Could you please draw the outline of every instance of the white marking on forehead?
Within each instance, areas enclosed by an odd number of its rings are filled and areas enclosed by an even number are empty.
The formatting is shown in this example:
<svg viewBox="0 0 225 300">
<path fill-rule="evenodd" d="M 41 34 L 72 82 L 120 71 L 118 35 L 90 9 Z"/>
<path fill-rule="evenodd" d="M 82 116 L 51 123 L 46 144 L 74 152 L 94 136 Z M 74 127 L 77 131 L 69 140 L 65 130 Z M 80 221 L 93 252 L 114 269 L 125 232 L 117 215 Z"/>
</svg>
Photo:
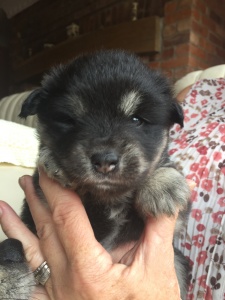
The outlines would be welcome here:
<svg viewBox="0 0 225 300">
<path fill-rule="evenodd" d="M 130 116 L 134 114 L 141 100 L 141 98 L 137 91 L 131 91 L 123 96 L 121 100 L 121 103 L 119 107 L 125 114 L 125 115 Z"/>
</svg>

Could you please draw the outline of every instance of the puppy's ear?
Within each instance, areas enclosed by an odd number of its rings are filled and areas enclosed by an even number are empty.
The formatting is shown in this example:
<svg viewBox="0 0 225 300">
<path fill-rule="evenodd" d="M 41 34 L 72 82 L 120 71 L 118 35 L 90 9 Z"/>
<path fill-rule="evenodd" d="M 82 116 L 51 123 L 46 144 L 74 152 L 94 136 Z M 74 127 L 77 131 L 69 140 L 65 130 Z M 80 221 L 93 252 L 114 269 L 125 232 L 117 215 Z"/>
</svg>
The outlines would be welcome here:
<svg viewBox="0 0 225 300">
<path fill-rule="evenodd" d="M 183 110 L 179 103 L 176 102 L 176 100 L 172 103 L 172 107 L 171 120 L 173 124 L 176 123 L 180 125 L 182 128 L 184 124 L 183 123 L 184 119 Z"/>
<path fill-rule="evenodd" d="M 28 97 L 24 102 L 22 106 L 21 111 L 19 115 L 20 118 L 25 118 L 31 115 L 35 115 L 37 113 L 37 109 L 38 105 L 39 104 L 41 99 L 40 95 L 41 93 L 41 88 L 34 90 Z"/>
</svg>

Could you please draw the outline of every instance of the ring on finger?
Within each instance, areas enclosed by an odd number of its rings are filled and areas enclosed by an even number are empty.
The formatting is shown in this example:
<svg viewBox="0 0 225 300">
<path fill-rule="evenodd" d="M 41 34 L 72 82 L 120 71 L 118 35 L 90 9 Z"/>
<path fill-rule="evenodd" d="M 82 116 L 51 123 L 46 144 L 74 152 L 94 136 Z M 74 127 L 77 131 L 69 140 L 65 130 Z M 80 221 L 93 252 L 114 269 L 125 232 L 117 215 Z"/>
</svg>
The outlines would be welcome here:
<svg viewBox="0 0 225 300">
<path fill-rule="evenodd" d="M 50 272 L 51 274 L 50 270 L 49 266 L 48 266 L 46 261 L 44 261 L 33 273 L 37 284 L 40 284 L 44 286 L 49 278 L 50 276 Z"/>
</svg>

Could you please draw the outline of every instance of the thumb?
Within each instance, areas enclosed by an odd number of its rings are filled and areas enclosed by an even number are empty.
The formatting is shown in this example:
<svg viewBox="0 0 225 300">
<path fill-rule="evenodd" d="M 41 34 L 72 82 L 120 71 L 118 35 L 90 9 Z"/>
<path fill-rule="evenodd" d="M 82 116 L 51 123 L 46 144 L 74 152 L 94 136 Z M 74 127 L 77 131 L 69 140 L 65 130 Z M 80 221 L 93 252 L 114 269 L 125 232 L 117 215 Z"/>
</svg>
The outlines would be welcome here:
<svg viewBox="0 0 225 300">
<path fill-rule="evenodd" d="M 175 226 L 178 215 L 178 210 L 175 216 L 173 216 L 169 217 L 165 215 L 160 216 L 156 218 L 154 217 L 150 217 L 147 219 L 144 233 L 143 237 L 144 241 L 148 244 L 156 243 L 165 245 L 165 243 L 167 243 L 172 244 Z"/>
<path fill-rule="evenodd" d="M 139 241 L 139 245 L 136 245 L 136 253 L 134 253 L 133 264 L 145 265 L 147 269 L 151 271 L 156 269 L 167 270 L 166 272 L 170 272 L 175 274 L 174 265 L 174 259 L 173 238 L 174 230 L 177 217 L 177 213 L 176 216 L 170 217 L 164 215 L 156 218 L 154 217 L 149 217 L 146 221 L 146 225 L 141 240 Z"/>
<path fill-rule="evenodd" d="M 177 217 L 177 213 L 176 216 L 169 217 L 164 215 L 160 216 L 156 218 L 151 216 L 146 220 L 146 225 L 138 248 L 135 256 L 136 256 L 137 261 L 140 261 L 140 258 L 144 259 L 145 263 L 152 265 L 152 263 L 160 263 L 155 261 L 155 257 L 165 257 L 170 258 L 168 261 L 173 261 L 172 257 L 173 257 L 174 253 L 172 243 L 173 245 L 173 237 L 175 225 Z"/>
<path fill-rule="evenodd" d="M 154 259 L 157 257 L 166 255 L 168 258 L 171 257 L 171 260 L 167 260 L 173 262 L 173 257 L 174 253 L 172 244 L 175 225 L 178 213 L 174 216 L 170 217 L 164 215 L 156 218 L 151 216 L 147 219 L 144 231 L 141 238 L 122 258 L 119 262 L 128 265 L 138 262 L 139 263 L 145 261 L 147 266 L 148 262 L 151 266 L 154 263 L 159 263 Z"/>
</svg>

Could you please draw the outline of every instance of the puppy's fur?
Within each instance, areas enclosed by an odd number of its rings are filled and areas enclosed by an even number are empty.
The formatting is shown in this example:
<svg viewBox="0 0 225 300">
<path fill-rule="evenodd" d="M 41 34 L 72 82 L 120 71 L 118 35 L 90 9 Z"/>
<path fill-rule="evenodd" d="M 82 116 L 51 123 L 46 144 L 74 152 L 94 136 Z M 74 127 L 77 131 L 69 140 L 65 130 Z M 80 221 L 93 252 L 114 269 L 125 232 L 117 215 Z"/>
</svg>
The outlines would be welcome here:
<svg viewBox="0 0 225 300">
<path fill-rule="evenodd" d="M 97 238 L 105 248 L 109 251 L 124 243 L 137 240 L 143 231 L 145 218 L 149 215 L 157 217 L 163 214 L 170 216 L 175 214 L 177 208 L 181 210 L 176 227 L 175 234 L 185 220 L 188 205 L 189 189 L 184 178 L 173 166 L 168 157 L 167 150 L 169 128 L 175 123 L 183 124 L 183 116 L 181 108 L 174 98 L 169 84 L 166 79 L 156 72 L 151 70 L 133 55 L 122 51 L 104 51 L 79 57 L 70 63 L 53 69 L 43 80 L 42 87 L 34 91 L 28 98 L 23 105 L 20 116 L 25 118 L 30 115 L 38 114 L 38 131 L 40 142 L 40 149 L 39 164 L 43 165 L 49 176 L 57 180 L 63 185 L 78 192 L 83 202 Z M 183 299 L 186 293 L 187 277 L 187 262 L 177 249 L 175 252 L 175 265 Z M 28 207 L 25 201 L 22 216 L 23 220 L 34 233 L 35 227 Z M 38 172 L 34 173 L 34 182 L 38 196 L 44 201 L 44 197 L 38 183 Z"/>
<path fill-rule="evenodd" d="M 19 300 L 24 300 L 29 299 L 35 286 L 35 283 L 33 275 L 26 263 L 22 245 L 18 240 L 12 239 L 8 239 L 0 243 L 0 299 Z"/>
</svg>

